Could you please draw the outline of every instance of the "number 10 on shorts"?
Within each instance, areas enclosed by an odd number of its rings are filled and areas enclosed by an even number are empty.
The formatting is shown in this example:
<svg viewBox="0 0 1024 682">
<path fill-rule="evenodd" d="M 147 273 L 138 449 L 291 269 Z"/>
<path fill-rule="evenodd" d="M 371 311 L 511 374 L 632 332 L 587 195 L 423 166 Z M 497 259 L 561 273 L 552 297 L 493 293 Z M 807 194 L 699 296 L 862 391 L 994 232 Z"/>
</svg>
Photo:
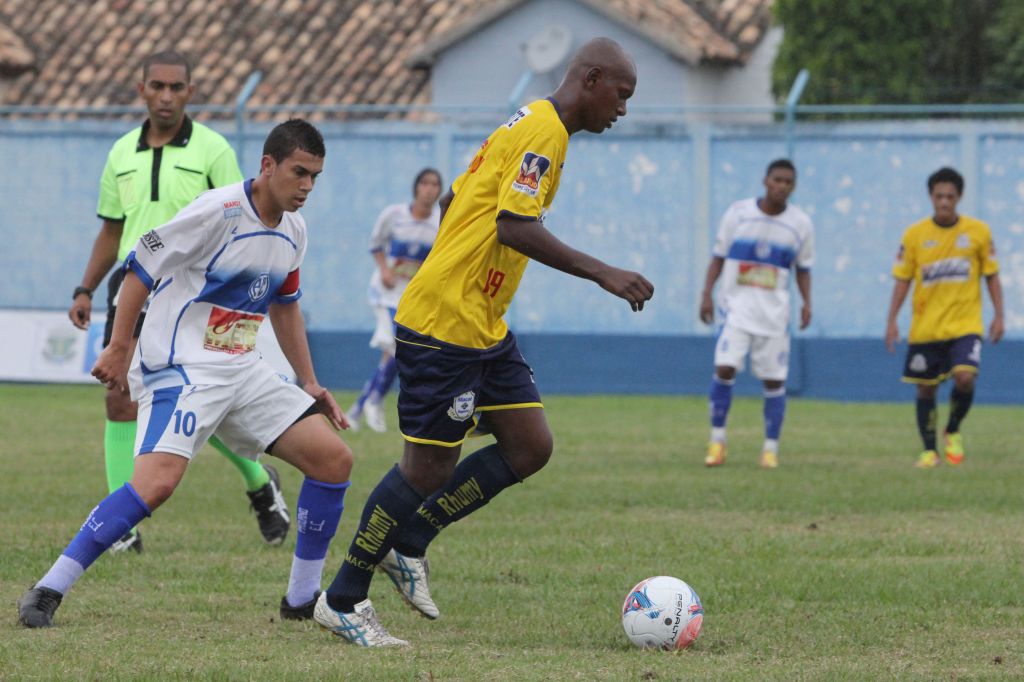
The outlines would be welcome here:
<svg viewBox="0 0 1024 682">
<path fill-rule="evenodd" d="M 191 437 L 195 431 L 197 420 L 195 413 L 190 411 L 185 413 L 180 409 L 173 412 L 174 422 L 174 432 L 177 434 L 182 434 L 187 437 Z"/>
</svg>

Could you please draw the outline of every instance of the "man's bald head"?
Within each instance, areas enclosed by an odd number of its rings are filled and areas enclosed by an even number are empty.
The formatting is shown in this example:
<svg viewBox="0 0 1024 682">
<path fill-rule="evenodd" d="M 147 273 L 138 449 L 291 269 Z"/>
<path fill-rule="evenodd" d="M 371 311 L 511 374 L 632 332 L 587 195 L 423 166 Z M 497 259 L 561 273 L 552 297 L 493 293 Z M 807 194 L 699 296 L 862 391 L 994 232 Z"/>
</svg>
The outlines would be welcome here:
<svg viewBox="0 0 1024 682">
<path fill-rule="evenodd" d="M 631 76 L 635 82 L 636 68 L 632 59 L 615 40 L 605 37 L 599 37 L 590 40 L 579 48 L 572 57 L 566 71 L 566 78 L 573 77 L 585 76 L 588 71 L 595 68 L 622 76 Z"/>
<path fill-rule="evenodd" d="M 565 76 L 554 97 L 561 107 L 561 116 L 570 134 L 582 130 L 599 133 L 608 128 L 621 116 L 626 114 L 626 102 L 633 93 L 637 82 L 636 66 L 633 60 L 616 41 L 606 37 L 599 37 L 588 41 L 574 53 L 567 68 Z"/>
</svg>

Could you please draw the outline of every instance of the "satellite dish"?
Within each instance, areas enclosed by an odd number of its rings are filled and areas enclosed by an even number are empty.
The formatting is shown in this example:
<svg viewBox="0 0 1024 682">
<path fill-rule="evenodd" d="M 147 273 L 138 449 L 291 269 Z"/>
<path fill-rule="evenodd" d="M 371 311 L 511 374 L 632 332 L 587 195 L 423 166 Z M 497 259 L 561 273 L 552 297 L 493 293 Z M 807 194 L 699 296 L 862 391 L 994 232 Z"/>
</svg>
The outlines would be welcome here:
<svg viewBox="0 0 1024 682">
<path fill-rule="evenodd" d="M 556 68 L 569 54 L 572 44 L 572 36 L 570 30 L 562 26 L 552 25 L 532 37 L 524 46 L 524 55 L 528 66 L 534 74 L 545 74 Z"/>
</svg>

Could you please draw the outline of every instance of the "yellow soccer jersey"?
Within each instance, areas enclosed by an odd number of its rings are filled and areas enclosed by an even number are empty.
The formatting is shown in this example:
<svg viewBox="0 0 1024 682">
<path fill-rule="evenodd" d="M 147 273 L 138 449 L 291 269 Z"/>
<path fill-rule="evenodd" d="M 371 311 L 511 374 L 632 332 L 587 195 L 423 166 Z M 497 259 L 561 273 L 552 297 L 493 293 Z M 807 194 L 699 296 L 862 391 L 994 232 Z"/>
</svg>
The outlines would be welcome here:
<svg viewBox="0 0 1024 682">
<path fill-rule="evenodd" d="M 524 255 L 498 242 L 496 222 L 503 214 L 539 220 L 556 196 L 569 137 L 552 100 L 538 100 L 520 109 L 482 144 L 467 170 L 452 185 L 454 197 L 444 217 L 431 252 L 402 295 L 395 321 L 411 330 L 457 346 L 484 349 L 498 344 L 508 333 L 504 318 L 529 259 Z"/>
<path fill-rule="evenodd" d="M 999 268 L 989 227 L 979 220 L 961 215 L 956 225 L 941 228 L 931 217 L 915 223 L 905 231 L 892 273 L 897 279 L 914 281 L 912 318 L 909 339 L 909 343 L 923 343 L 953 339 L 972 334 L 984 334 L 980 277 L 996 274 Z"/>
</svg>

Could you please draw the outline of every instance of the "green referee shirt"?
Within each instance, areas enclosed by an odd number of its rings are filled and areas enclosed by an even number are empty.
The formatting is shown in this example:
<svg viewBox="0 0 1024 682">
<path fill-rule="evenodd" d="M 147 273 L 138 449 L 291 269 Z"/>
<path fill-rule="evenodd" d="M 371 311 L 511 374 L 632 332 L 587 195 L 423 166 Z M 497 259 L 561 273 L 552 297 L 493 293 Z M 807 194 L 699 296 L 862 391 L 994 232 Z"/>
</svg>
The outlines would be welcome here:
<svg viewBox="0 0 1024 682">
<path fill-rule="evenodd" d="M 223 136 L 185 116 L 183 124 L 175 138 L 161 148 L 151 148 L 146 141 L 149 121 L 120 138 L 111 149 L 102 175 L 97 213 L 101 219 L 124 222 L 117 260 L 123 260 L 133 248 L 142 234 L 167 222 L 203 191 L 242 181 L 242 175 L 234 152 Z"/>
</svg>

